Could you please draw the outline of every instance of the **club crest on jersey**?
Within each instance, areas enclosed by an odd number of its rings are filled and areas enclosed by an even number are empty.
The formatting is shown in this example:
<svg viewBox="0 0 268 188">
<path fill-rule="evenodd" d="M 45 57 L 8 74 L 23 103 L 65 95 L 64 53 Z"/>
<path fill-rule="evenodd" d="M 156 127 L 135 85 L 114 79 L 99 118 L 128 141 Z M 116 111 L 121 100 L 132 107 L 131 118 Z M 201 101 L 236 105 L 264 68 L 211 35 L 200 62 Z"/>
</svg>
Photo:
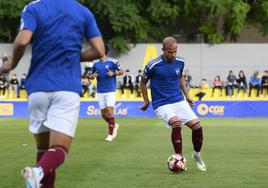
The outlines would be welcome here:
<svg viewBox="0 0 268 188">
<path fill-rule="evenodd" d="M 109 69 L 109 65 L 106 65 L 105 68 L 108 69 Z"/>
<path fill-rule="evenodd" d="M 176 74 L 179 75 L 180 71 L 179 69 L 176 69 Z"/>
</svg>

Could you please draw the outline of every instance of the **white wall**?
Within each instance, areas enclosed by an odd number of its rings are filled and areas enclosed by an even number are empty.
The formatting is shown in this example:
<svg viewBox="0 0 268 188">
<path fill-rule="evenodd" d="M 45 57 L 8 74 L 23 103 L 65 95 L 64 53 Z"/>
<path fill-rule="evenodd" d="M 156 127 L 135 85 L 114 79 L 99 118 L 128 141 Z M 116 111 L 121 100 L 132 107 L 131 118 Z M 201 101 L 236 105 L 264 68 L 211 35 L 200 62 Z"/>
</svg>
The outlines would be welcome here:
<svg viewBox="0 0 268 188">
<path fill-rule="evenodd" d="M 179 44 L 179 50 L 178 54 L 184 58 L 186 63 L 186 68 L 190 68 L 190 73 L 193 77 L 193 81 L 196 85 L 203 77 L 210 81 L 212 81 L 217 74 L 220 75 L 223 81 L 226 80 L 227 75 L 229 70 L 233 70 L 236 76 L 239 70 L 243 70 L 248 78 L 254 70 L 258 69 L 262 73 L 265 69 L 268 70 L 268 45 L 261 43 L 259 44 L 222 44 L 218 45 L 198 44 Z M 118 59 L 123 69 L 130 69 L 132 74 L 132 75 L 136 75 L 137 70 L 143 67 L 144 59 L 146 52 L 146 50 L 149 44 L 137 44 L 128 54 L 123 55 L 119 57 L 114 57 Z M 30 52 L 30 48 L 28 48 L 25 55 L 17 68 L 13 72 L 17 73 L 19 77 L 24 73 L 27 72 L 30 62 L 31 57 Z M 5 52 L 9 52 L 11 55 L 12 48 L 12 44 L 0 44 L 0 53 Z M 161 53 L 162 44 L 150 44 L 154 46 L 158 55 L 162 54 Z"/>
</svg>

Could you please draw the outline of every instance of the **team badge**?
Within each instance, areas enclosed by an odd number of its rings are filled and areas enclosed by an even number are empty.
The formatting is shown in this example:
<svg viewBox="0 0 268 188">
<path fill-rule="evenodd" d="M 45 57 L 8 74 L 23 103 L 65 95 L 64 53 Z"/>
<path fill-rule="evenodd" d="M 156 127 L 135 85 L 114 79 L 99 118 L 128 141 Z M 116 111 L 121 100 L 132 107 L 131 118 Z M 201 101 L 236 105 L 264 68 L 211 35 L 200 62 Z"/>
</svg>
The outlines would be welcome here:
<svg viewBox="0 0 268 188">
<path fill-rule="evenodd" d="M 176 74 L 179 75 L 180 71 L 179 69 L 176 69 Z"/>
</svg>

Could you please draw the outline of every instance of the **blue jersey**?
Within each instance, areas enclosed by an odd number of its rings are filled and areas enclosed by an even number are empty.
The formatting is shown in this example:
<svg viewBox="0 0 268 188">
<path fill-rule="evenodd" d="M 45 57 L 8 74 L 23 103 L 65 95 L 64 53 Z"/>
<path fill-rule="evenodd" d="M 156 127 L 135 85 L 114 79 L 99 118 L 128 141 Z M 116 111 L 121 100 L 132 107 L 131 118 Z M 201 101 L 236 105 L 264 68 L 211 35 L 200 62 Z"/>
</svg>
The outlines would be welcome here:
<svg viewBox="0 0 268 188">
<path fill-rule="evenodd" d="M 95 62 L 93 66 L 92 73 L 96 73 L 98 74 L 97 79 L 97 91 L 98 93 L 102 93 L 115 92 L 116 88 L 116 77 L 115 75 L 111 77 L 108 76 L 107 73 L 109 70 L 113 72 L 117 71 L 115 70 L 120 70 L 120 65 L 118 61 L 118 60 L 111 58 L 107 58 L 106 61 L 99 61 Z"/>
<path fill-rule="evenodd" d="M 148 63 L 145 68 L 144 71 L 143 77 L 150 80 L 150 84 L 153 108 L 154 110 L 161 106 L 178 102 L 179 102 L 185 99 L 181 91 L 179 79 L 182 75 L 184 67 L 184 59 L 178 57 L 174 60 L 170 62 L 166 62 L 162 57 L 163 56 L 159 56 Z"/>
<path fill-rule="evenodd" d="M 33 32 L 32 43 L 32 58 L 30 67 L 26 82 L 26 87 L 28 94 L 41 91 L 70 91 L 78 93 L 81 93 L 81 80 L 80 55 L 84 36 L 89 39 L 101 35 L 93 15 L 88 9 L 74 0 L 37 0 L 27 5 L 22 12 L 20 30 L 26 29 Z"/>
</svg>

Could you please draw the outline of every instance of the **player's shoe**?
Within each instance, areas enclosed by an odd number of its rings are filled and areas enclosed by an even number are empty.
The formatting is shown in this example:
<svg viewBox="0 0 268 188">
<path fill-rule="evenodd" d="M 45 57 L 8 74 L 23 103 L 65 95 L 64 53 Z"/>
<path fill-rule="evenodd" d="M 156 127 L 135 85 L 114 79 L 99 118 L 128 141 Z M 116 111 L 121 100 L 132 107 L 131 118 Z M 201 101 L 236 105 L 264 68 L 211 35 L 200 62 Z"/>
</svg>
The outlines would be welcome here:
<svg viewBox="0 0 268 188">
<path fill-rule="evenodd" d="M 115 123 L 113 133 L 112 137 L 113 135 L 113 139 L 116 138 L 119 127 L 119 124 Z"/>
<path fill-rule="evenodd" d="M 195 156 L 197 155 L 192 154 L 192 157 L 193 159 L 196 163 L 198 169 L 202 171 L 206 171 L 206 166 L 204 162 L 201 158 L 202 157 Z"/>
<path fill-rule="evenodd" d="M 105 141 L 110 142 L 112 142 L 114 138 L 113 135 L 108 135 L 105 140 Z"/>
<path fill-rule="evenodd" d="M 27 188 L 40 188 L 41 186 L 40 182 L 42 178 L 42 175 L 39 174 L 37 168 L 35 167 L 25 167 L 21 172 L 22 177 L 24 178 L 25 186 Z"/>
</svg>

